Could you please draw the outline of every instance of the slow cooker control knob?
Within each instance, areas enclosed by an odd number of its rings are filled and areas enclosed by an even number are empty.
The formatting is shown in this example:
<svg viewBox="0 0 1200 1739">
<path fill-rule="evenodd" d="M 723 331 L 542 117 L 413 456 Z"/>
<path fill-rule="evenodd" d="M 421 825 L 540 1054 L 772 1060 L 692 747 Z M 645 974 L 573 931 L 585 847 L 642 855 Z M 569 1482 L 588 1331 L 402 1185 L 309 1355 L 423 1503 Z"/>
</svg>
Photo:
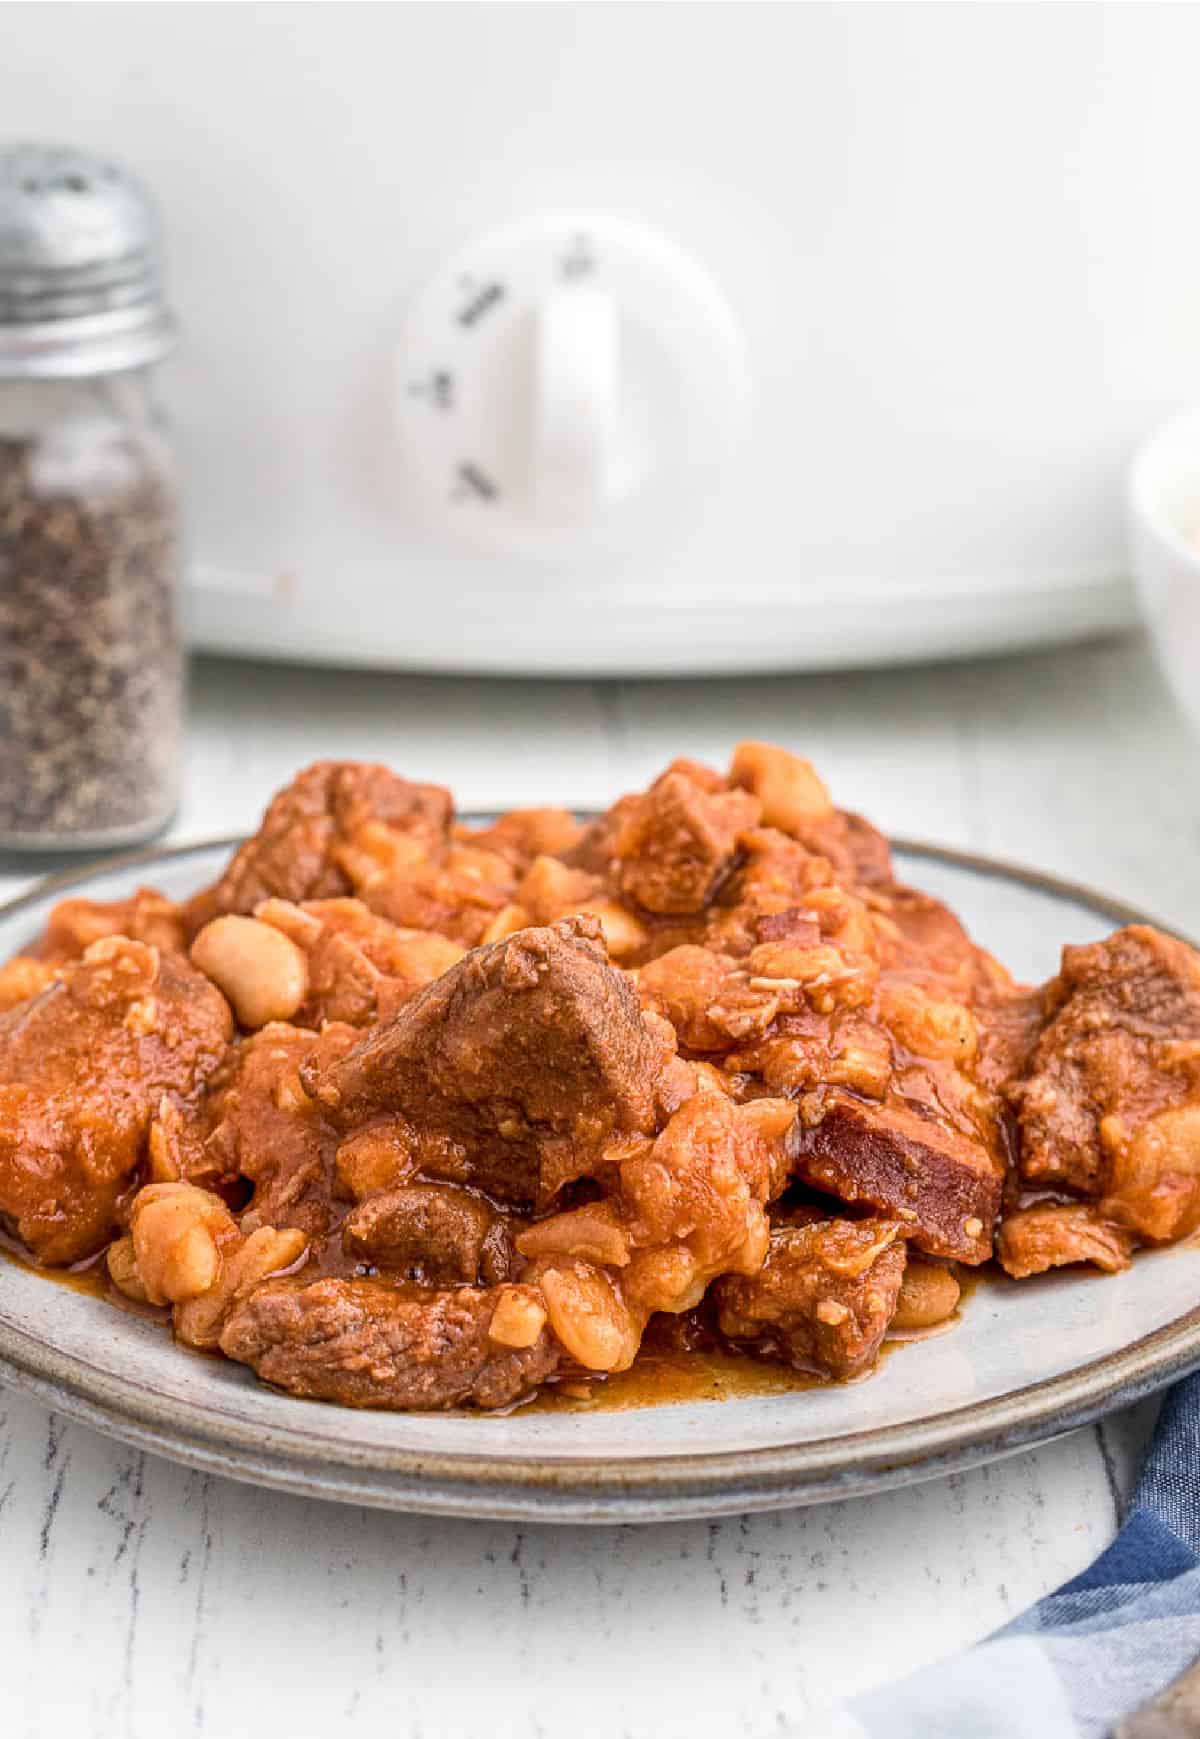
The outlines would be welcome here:
<svg viewBox="0 0 1200 1739">
<path fill-rule="evenodd" d="M 744 339 L 725 298 L 703 266 L 648 229 L 612 217 L 541 215 L 494 232 L 463 251 L 429 282 L 410 312 L 398 348 L 398 415 L 408 487 L 422 510 L 446 535 L 500 552 L 556 558 L 614 558 L 661 536 L 718 486 L 746 432 L 750 408 L 750 380 Z"/>
</svg>

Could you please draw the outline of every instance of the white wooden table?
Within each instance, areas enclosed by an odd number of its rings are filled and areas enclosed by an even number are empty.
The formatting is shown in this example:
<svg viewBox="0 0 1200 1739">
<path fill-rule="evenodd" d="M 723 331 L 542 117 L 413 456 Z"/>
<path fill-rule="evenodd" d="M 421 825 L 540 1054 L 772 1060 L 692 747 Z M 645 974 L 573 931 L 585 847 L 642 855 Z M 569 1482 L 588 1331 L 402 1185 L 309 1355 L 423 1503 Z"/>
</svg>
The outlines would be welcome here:
<svg viewBox="0 0 1200 1739">
<path fill-rule="evenodd" d="M 435 1521 L 322 1505 L 196 1475 L 57 1420 L 22 1395 L 0 1392 L 0 1728 L 8 1739 L 71 1733 L 77 1739 L 387 1733 L 401 1739 L 678 1738 L 775 1733 L 838 1696 L 876 1684 L 982 1635 L 1082 1565 L 1111 1537 L 1149 1421 L 1146 1408 L 997 1465 L 872 1500 L 726 1521 L 596 1530 Z M 895 830 L 1025 859 L 1135 901 L 1184 928 L 1200 929 L 1200 797 L 1193 744 L 1167 701 L 1143 647 L 1136 641 L 969 666 L 853 676 L 624 685 L 479 683 L 202 664 L 194 680 L 188 795 L 175 832 L 181 839 L 251 827 L 265 799 L 302 761 L 321 755 L 376 757 L 454 786 L 463 807 L 532 799 L 600 805 L 680 751 L 721 761 L 738 736 L 777 738 L 812 755 L 842 801 Z"/>
</svg>

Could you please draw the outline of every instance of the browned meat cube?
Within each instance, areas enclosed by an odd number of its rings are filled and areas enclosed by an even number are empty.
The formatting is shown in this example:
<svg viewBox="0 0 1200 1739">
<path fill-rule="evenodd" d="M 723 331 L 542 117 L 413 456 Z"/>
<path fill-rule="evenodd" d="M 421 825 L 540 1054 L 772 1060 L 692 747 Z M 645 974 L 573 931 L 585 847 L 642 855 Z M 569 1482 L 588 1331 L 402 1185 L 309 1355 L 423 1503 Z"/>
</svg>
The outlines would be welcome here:
<svg viewBox="0 0 1200 1739">
<path fill-rule="evenodd" d="M 192 899 L 187 909 L 191 934 L 222 912 L 250 914 L 261 901 L 274 897 L 296 902 L 351 894 L 355 889 L 338 859 L 338 851 L 371 823 L 411 837 L 416 845 L 428 849 L 446 840 L 452 815 L 452 799 L 442 787 L 408 782 L 384 766 L 353 762 L 320 762 L 304 770 L 270 802 L 258 832 L 237 851 L 217 884 Z"/>
<path fill-rule="evenodd" d="M 368 1035 L 347 1057 L 325 1069 L 310 1068 L 305 1078 L 315 1095 L 348 1130 L 378 1117 L 401 1115 L 425 1135 L 441 1134 L 466 1151 L 472 1166 L 472 1181 L 505 1200 L 529 1204 L 572 1173 L 582 1175 L 609 1135 L 655 1131 L 657 1086 L 674 1050 L 667 1023 L 643 1016 L 630 982 L 608 964 L 595 921 L 575 917 L 541 929 L 530 929 L 472 952 Z"/>
<path fill-rule="evenodd" d="M 866 1203 L 900 1220 L 914 1243 L 926 1252 L 976 1265 L 990 1257 L 992 1234 L 1004 1181 L 1004 1165 L 985 1143 L 899 1103 L 874 1104 L 836 1087 L 819 1096 L 811 1110 L 802 1102 L 798 1173 L 807 1182 L 847 1202 Z"/>
<path fill-rule="evenodd" d="M 892 1220 L 866 1219 L 857 1221 L 825 1220 L 774 1229 L 764 1267 L 753 1277 L 726 1276 L 714 1284 L 721 1336 L 738 1348 L 837 1378 L 851 1377 L 873 1364 L 896 1307 L 907 1256 L 899 1222 Z"/>
<path fill-rule="evenodd" d="M 661 914 L 687 914 L 702 911 L 733 859 L 739 835 L 756 824 L 761 807 L 757 798 L 743 791 L 708 792 L 680 770 L 664 774 L 629 810 L 614 841 L 620 890 L 647 910 Z"/>
<path fill-rule="evenodd" d="M 1012 1089 L 1021 1131 L 1020 1170 L 1026 1182 L 1101 1198 L 1102 1213 L 1149 1240 L 1167 1240 L 1184 1236 L 1200 1224 L 1200 959 L 1188 945 L 1146 926 L 1135 924 L 1094 945 L 1064 948 L 1061 974 L 1045 990 L 1047 1022 L 1034 1051 L 1028 1076 Z"/>
<path fill-rule="evenodd" d="M 536 1289 L 525 1287 L 432 1291 L 366 1279 L 325 1279 L 306 1286 L 286 1281 L 263 1284 L 235 1309 L 221 1334 L 221 1349 L 230 1357 L 251 1365 L 262 1378 L 297 1395 L 361 1407 L 430 1409 L 467 1404 L 487 1408 L 504 1407 L 537 1389 L 556 1370 L 561 1352 L 545 1326 L 545 1312 Z"/>
<path fill-rule="evenodd" d="M 514 1276 L 516 1264 L 512 1236 L 505 1218 L 472 1191 L 443 1184 L 414 1184 L 369 1197 L 350 1212 L 342 1226 L 342 1244 L 348 1256 L 429 1287 L 464 1283 L 494 1285 Z"/>
<path fill-rule="evenodd" d="M 151 1120 L 165 1095 L 190 1096 L 216 1068 L 232 1036 L 232 1019 L 224 997 L 181 957 L 117 936 L 94 942 L 81 961 L 63 968 L 57 982 L 0 1018 L 0 1215 L 41 1261 L 65 1265 L 100 1248 L 116 1229 L 122 1202 L 145 1155 Z"/>
<path fill-rule="evenodd" d="M 1128 1267 L 1133 1240 L 1127 1230 L 1104 1220 L 1090 1204 L 1040 1203 L 1007 1215 L 997 1234 L 997 1256 L 1004 1270 L 1015 1278 L 1024 1278 L 1058 1266 L 1090 1263 L 1111 1274 Z"/>
</svg>

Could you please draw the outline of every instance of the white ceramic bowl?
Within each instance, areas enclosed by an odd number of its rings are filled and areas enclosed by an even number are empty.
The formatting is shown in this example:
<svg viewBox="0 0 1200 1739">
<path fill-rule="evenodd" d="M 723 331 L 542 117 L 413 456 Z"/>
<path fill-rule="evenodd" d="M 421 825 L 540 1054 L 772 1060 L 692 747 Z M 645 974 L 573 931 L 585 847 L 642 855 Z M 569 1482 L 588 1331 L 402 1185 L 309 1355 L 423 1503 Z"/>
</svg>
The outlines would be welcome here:
<svg viewBox="0 0 1200 1739">
<path fill-rule="evenodd" d="M 1128 501 L 1131 557 L 1143 612 L 1165 673 L 1182 706 L 1200 727 L 1200 409 L 1188 410 L 1165 423 L 1138 451 L 1131 466 Z"/>
</svg>

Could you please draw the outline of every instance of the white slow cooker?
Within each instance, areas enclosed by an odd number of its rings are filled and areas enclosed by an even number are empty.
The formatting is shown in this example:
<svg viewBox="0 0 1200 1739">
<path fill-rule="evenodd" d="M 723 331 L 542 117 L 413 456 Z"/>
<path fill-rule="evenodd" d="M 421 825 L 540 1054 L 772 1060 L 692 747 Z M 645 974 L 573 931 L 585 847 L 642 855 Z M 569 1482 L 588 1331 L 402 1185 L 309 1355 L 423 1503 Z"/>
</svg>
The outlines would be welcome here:
<svg viewBox="0 0 1200 1739">
<path fill-rule="evenodd" d="M 912 660 L 1077 637 L 1124 624 L 1132 614 L 1121 532 L 1121 469 L 1140 435 L 1174 407 L 1200 396 L 1200 225 L 1194 218 L 1200 9 L 1167 5 L 77 5 L 5 8 L 0 93 L 4 132 L 72 141 L 126 158 L 159 192 L 170 242 L 171 292 L 186 334 L 169 386 L 190 477 L 195 641 L 231 653 L 408 668 L 577 673 L 746 670 Z"/>
</svg>

